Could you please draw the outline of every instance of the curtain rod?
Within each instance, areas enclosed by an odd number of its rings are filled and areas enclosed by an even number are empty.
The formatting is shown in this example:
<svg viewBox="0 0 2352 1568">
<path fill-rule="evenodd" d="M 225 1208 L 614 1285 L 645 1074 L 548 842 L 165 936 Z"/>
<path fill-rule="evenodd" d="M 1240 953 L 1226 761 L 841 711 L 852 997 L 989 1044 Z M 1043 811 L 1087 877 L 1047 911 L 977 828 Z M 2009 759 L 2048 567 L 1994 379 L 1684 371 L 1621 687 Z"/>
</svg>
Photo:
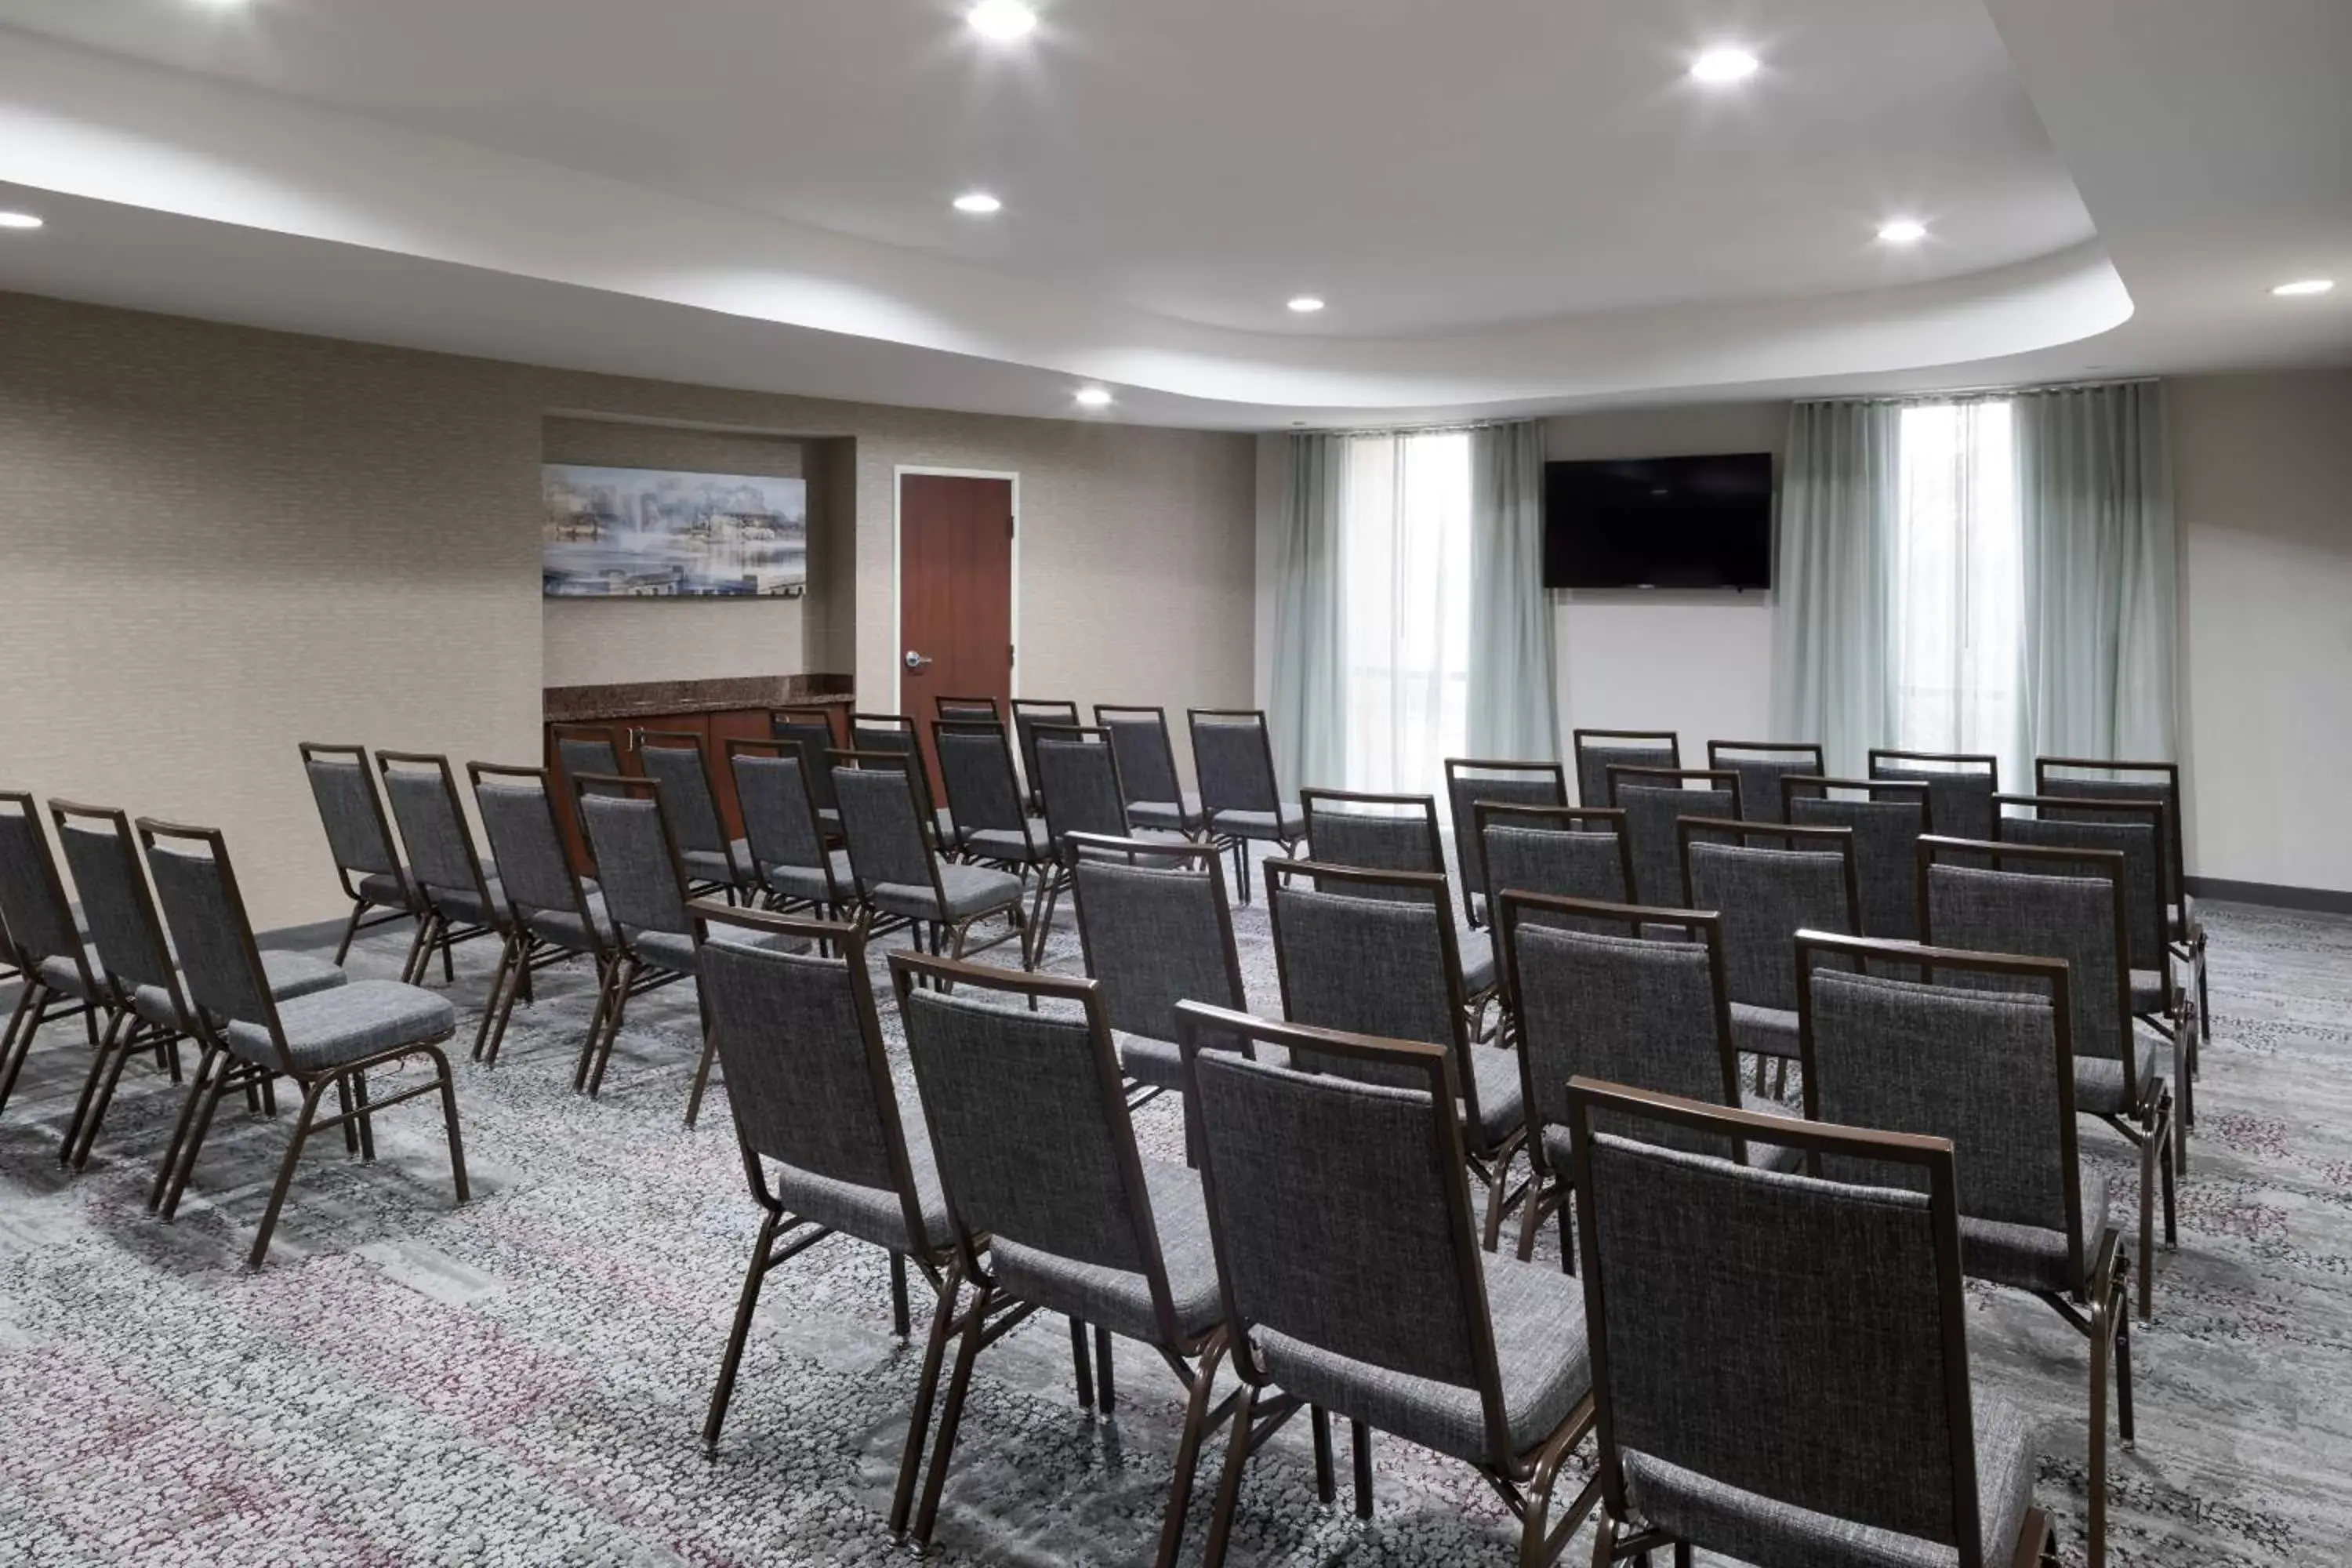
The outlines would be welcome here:
<svg viewBox="0 0 2352 1568">
<path fill-rule="evenodd" d="M 2159 383 L 2160 377 L 2148 375 L 2042 384 L 2000 385 L 1994 384 L 1926 390 L 1916 392 L 1846 397 L 1800 398 L 1793 402 L 1813 404 L 1919 404 L 2089 390 Z"/>
<path fill-rule="evenodd" d="M 1294 427 L 1283 433 L 1293 435 L 1315 435 L 1345 437 L 1414 436 L 1467 432 L 1523 423 L 1541 423 L 1540 417 L 1533 419 L 1492 419 L 1446 422 L 1437 424 L 1362 427 Z"/>
</svg>

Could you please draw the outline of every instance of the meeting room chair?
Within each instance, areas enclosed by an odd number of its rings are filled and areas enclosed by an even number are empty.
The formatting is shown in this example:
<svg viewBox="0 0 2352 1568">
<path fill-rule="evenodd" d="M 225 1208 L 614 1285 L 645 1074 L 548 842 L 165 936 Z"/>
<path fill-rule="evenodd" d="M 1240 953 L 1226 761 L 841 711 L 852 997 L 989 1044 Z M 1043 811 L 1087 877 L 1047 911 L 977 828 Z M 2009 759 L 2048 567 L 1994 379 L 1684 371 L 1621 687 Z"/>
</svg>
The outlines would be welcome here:
<svg viewBox="0 0 2352 1568">
<path fill-rule="evenodd" d="M 548 726 L 555 743 L 555 769 L 567 789 L 573 778 L 584 775 L 608 777 L 623 774 L 627 752 L 614 726 L 596 723 L 557 723 Z"/>
<path fill-rule="evenodd" d="M 1635 876 L 1634 900 L 1651 907 L 1682 907 L 1684 900 L 1676 824 L 1685 816 L 1735 822 L 1741 817 L 1738 775 L 1727 770 L 1691 770 L 1645 767 L 1612 763 L 1605 768 L 1605 805 L 1622 810 Z"/>
<path fill-rule="evenodd" d="M 595 1048 L 602 1034 L 618 970 L 617 936 L 601 892 L 580 877 L 565 847 L 557 814 L 554 776 L 540 768 L 471 763 L 467 773 L 509 917 L 502 952 L 473 1045 L 474 1060 L 494 1067 L 517 1000 L 531 1002 L 535 973 L 581 956 L 590 961 L 596 993 L 582 1050 L 583 1060 Z"/>
<path fill-rule="evenodd" d="M 850 715 L 848 733 L 849 749 L 864 757 L 897 756 L 905 760 L 924 831 L 942 852 L 954 854 L 952 824 L 945 808 L 937 805 L 929 770 L 924 763 L 914 720 L 900 715 L 859 712 Z"/>
<path fill-rule="evenodd" d="M 1874 748 L 1868 752 L 1867 770 L 1872 780 L 1904 781 L 1928 784 L 1929 831 L 1940 837 L 1983 840 L 1992 837 L 1992 796 L 2000 792 L 1999 760 L 1991 753 L 1954 753 Z"/>
<path fill-rule="evenodd" d="M 1039 726 L 1078 728 L 1085 724 L 1079 707 L 1075 701 L 1055 700 L 1012 699 L 1009 703 L 1029 808 L 1034 813 L 1042 813 L 1044 805 L 1036 755 L 1036 735 Z"/>
<path fill-rule="evenodd" d="M 693 893 L 721 892 L 730 900 L 759 892 L 747 841 L 727 834 L 707 759 L 704 738 L 698 732 L 639 731 L 635 743 L 641 773 L 659 785 L 664 808 Z"/>
<path fill-rule="evenodd" d="M 1174 1372 L 1188 1398 L 1157 1558 L 1159 1568 L 1175 1568 L 1201 1445 L 1238 1404 L 1235 1394 L 1211 1405 L 1224 1346 L 1224 1309 L 1199 1178 L 1187 1167 L 1143 1158 L 1136 1144 L 1100 985 L 1087 979 L 1010 973 L 898 951 L 889 960 L 907 1045 L 955 1237 L 957 1256 L 932 1325 L 925 1365 L 937 1366 L 950 1339 L 958 1347 L 912 1531 L 919 1546 L 929 1545 L 979 1352 L 1037 1310 L 1060 1314 L 1095 1332 L 1096 1405 L 1113 1403 L 1112 1336 L 1141 1341 Z M 890 1521 L 903 1531 L 929 1410 L 919 1387 Z M 1034 1012 L 1005 1005 L 1013 998 L 1041 1003 Z"/>
<path fill-rule="evenodd" d="M 1730 770 L 1739 776 L 1743 818 L 1770 824 L 1788 822 L 1782 783 L 1790 775 L 1820 776 L 1825 773 L 1822 747 L 1816 743 L 1725 741 L 1710 740 L 1707 746 L 1707 767 L 1711 770 Z"/>
<path fill-rule="evenodd" d="M 2159 803 L 2164 806 L 2168 881 L 2166 892 L 2167 937 L 2179 958 L 2190 966 L 2200 1039 L 2210 1040 L 2210 1029 L 2206 981 L 2206 933 L 2193 900 L 2186 889 L 2184 814 L 2178 763 L 2159 762 L 2109 761 L 2043 756 L 2036 759 L 2034 785 L 2037 795 Z M 2095 807 L 2084 813 L 2095 817 Z M 2191 1058 L 2192 1079 L 2197 1062 Z"/>
<path fill-rule="evenodd" d="M 1022 879 L 992 867 L 947 860 L 923 831 L 923 807 L 908 757 L 835 753 L 833 775 L 864 924 L 869 935 L 907 925 L 914 940 L 957 957 L 1014 941 L 1022 942 L 1025 968 L 1029 958 Z M 1007 921 L 1007 931 L 978 944 L 970 940 L 973 925 L 998 914 Z"/>
<path fill-rule="evenodd" d="M 1135 826 L 1193 837 L 1204 831 L 1205 820 L 1199 795 L 1183 791 L 1163 708 L 1096 704 L 1095 724 L 1108 735 L 1119 768 L 1129 816 Z"/>
<path fill-rule="evenodd" d="M 1445 876 L 1446 865 L 1434 797 L 1424 795 L 1387 794 L 1311 788 L 1299 792 L 1307 833 L 1306 856 L 1322 864 Z M 1465 923 L 1457 927 L 1456 943 L 1474 1033 L 1481 1033 L 1484 1009 L 1496 994 L 1496 967 L 1492 941 Z M 1420 899 L 1417 886 L 1384 889 L 1375 883 L 1358 886 L 1358 896 Z"/>
<path fill-rule="evenodd" d="M 37 1031 L 47 1023 L 79 1016 L 93 1054 L 100 1051 L 109 999 L 64 889 L 34 796 L 25 792 L 0 792 L 0 934 L 5 937 L 12 966 L 21 973 L 17 994 L 0 1043 L 0 1110 L 5 1110 Z"/>
<path fill-rule="evenodd" d="M 1235 887 L 1244 903 L 1251 897 L 1247 845 L 1252 842 L 1273 842 L 1286 855 L 1295 855 L 1306 831 L 1303 810 L 1283 796 L 1274 765 L 1270 736 L 1264 710 L 1189 709 L 1188 721 L 1202 802 L 1212 840 L 1234 855 Z"/>
<path fill-rule="evenodd" d="M 1031 871 L 1045 869 L 1054 854 L 1044 823 L 1028 813 L 1013 762 L 1012 746 L 1005 729 L 998 721 L 939 721 L 933 722 L 933 746 L 951 831 L 950 845 L 965 858 L 1012 871 L 1025 880 Z"/>
<path fill-rule="evenodd" d="M 1477 807 L 1482 804 L 1548 808 L 1569 806 L 1565 771 L 1559 762 L 1446 758 L 1443 765 L 1465 915 L 1474 927 L 1486 923 L 1488 900 L 1497 888 L 1489 876 L 1483 837 L 1478 826 Z"/>
<path fill-rule="evenodd" d="M 453 951 L 457 943 L 479 938 L 496 939 L 503 948 L 509 926 L 508 908 L 494 869 L 486 867 L 477 851 L 450 764 L 445 756 L 378 751 L 376 758 L 384 794 L 406 851 L 409 884 L 421 907 L 424 930 L 413 982 L 423 983 L 437 950 L 446 979 L 454 980 Z"/>
<path fill-rule="evenodd" d="M 1781 780 L 1788 821 L 1793 826 L 1843 827 L 1853 832 L 1862 934 L 1874 937 L 1909 941 L 1917 937 L 1916 841 L 1928 831 L 1929 785 L 1924 783 L 1790 775 Z"/>
<path fill-rule="evenodd" d="M 1467 1152 L 1457 1119 L 1441 1110 L 1456 1100 L 1455 1058 L 1441 1046 L 1276 1024 L 1189 1001 L 1179 1009 L 1188 1103 L 1199 1106 L 1203 1184 L 1233 1361 L 1243 1383 L 1212 1518 L 1204 1568 L 1223 1563 L 1251 1457 L 1301 1407 L 1311 1411 L 1319 1494 L 1331 1498 L 1328 1412 L 1352 1423 L 1360 1516 L 1369 1511 L 1369 1430 L 1377 1430 L 1471 1466 L 1517 1520 L 1521 1568 L 1554 1563 L 1593 1508 L 1597 1488 L 1588 1481 L 1560 1508 L 1553 1493 L 1594 1421 L 1582 1290 L 1573 1278 L 1486 1250 L 1458 1172 Z M 1233 1037 L 1282 1049 L 1290 1060 L 1331 1064 L 1331 1070 L 1307 1074 L 1206 1044 Z"/>
<path fill-rule="evenodd" d="M 1579 789 L 1578 804 L 1588 806 L 1608 806 L 1613 805 L 1607 770 L 1612 766 L 1679 770 L 1682 766 L 1678 732 L 1668 731 L 1628 731 L 1577 729 L 1572 731 L 1571 751 Z"/>
<path fill-rule="evenodd" d="M 1676 825 L 1686 908 L 1719 910 L 1732 1036 L 1739 1052 L 1754 1055 L 1759 1092 L 1767 1058 L 1774 1062 L 1784 1083 L 1787 1066 L 1800 1055 L 1797 978 L 1791 942 L 1799 930 L 1858 935 L 1860 913 L 1852 829 L 1721 823 L 1686 817 Z"/>
<path fill-rule="evenodd" d="M 745 842 L 756 883 L 771 910 L 813 912 L 819 919 L 848 919 L 856 904 L 855 883 L 845 850 L 830 847 L 829 839 L 838 836 L 838 810 L 830 834 L 824 824 L 803 747 L 793 740 L 730 739 L 725 751 L 745 829 Z M 817 766 L 830 785 L 830 762 L 821 750 Z"/>
<path fill-rule="evenodd" d="M 1054 928 L 1060 898 L 1068 887 L 1068 863 L 1058 847 L 1074 833 L 1123 839 L 1133 837 L 1136 830 L 1126 808 L 1126 786 L 1118 770 L 1118 754 L 1106 731 L 1070 725 L 1039 724 L 1033 731 L 1035 784 L 1048 842 L 1055 847 L 1055 857 L 1037 883 L 1031 911 L 1031 967 L 1041 966 Z"/>
<path fill-rule="evenodd" d="M 171 1219 L 190 1181 L 217 1104 L 227 1091 L 283 1075 L 302 1089 L 303 1098 L 247 1261 L 258 1269 L 267 1254 L 305 1144 L 310 1134 L 355 1124 L 361 1159 L 373 1163 L 374 1118 L 396 1104 L 431 1093 L 440 1098 L 456 1200 L 462 1205 L 469 1195 L 453 1076 L 441 1045 L 456 1032 L 456 1012 L 446 997 L 399 981 L 359 980 L 275 1002 L 223 836 L 218 831 L 141 818 L 137 829 L 204 1047 L 173 1142 L 178 1158 L 162 1194 L 161 1213 Z M 420 1056 L 431 1068 L 428 1078 L 380 1099 L 372 1098 L 367 1073 Z M 338 1114 L 321 1120 L 320 1100 L 331 1089 L 339 1098 Z"/>
<path fill-rule="evenodd" d="M 2126 1277 L 2129 1260 L 2121 1252 L 2104 1175 L 2083 1168 L 2077 1153 L 2068 965 L 2056 960 L 1919 948 L 1909 943 L 1803 933 L 1797 938 L 1804 1104 L 1808 1120 L 1947 1139 L 1954 1147 L 1962 1267 L 1967 1277 L 2034 1294 L 2090 1341 L 2087 1499 L 2094 1567 L 2103 1559 L 2107 1485 L 2106 1400 L 2111 1360 L 2120 1435 L 2127 1447 L 2133 1442 Z M 1888 1184 L 1892 1169 L 1823 1157 L 1815 1173 L 1840 1180 Z M 1868 972 L 1868 964 L 1899 955 L 1905 964 L 1929 964 L 1938 984 L 1924 984 Z M 2002 989 L 1974 986 L 1977 976 L 1993 976 Z"/>
<path fill-rule="evenodd" d="M 836 733 L 832 712 L 824 709 L 785 709 L 770 710 L 770 739 L 796 748 L 802 763 L 803 773 L 815 806 L 820 827 L 828 841 L 838 840 L 840 830 L 837 805 L 832 793 L 829 754 L 842 746 L 844 738 Z"/>
<path fill-rule="evenodd" d="M 299 742 L 298 748 L 343 890 L 352 906 L 332 961 L 340 966 L 347 958 L 352 942 L 361 931 L 404 921 L 414 922 L 415 935 L 401 973 L 412 980 L 420 968 L 425 931 L 425 911 L 411 884 L 367 762 L 364 747 Z"/>
<path fill-rule="evenodd" d="M 2029 1420 L 1970 1375 L 1954 1151 L 1944 1140 L 1771 1118 L 1577 1079 L 1570 1089 L 1579 1233 L 1600 1449 L 1596 1480 L 1602 1500 L 1594 1568 L 1672 1547 L 1680 1565 L 1698 1551 L 1756 1563 L 1953 1564 L 1955 1568 L 2057 1568 L 2052 1529 L 2032 1500 L 2037 1461 Z M 1872 1162 L 1906 1184 L 1872 1187 L 1766 1171 L 1694 1155 L 1618 1130 L 1638 1121 L 1717 1138 L 1771 1138 L 1814 1156 Z"/>
<path fill-rule="evenodd" d="M 1634 878 L 1624 812 L 1617 808 L 1524 805 L 1481 800 L 1474 808 L 1476 835 L 1494 898 L 1511 890 L 1622 904 L 1632 900 Z"/>
</svg>

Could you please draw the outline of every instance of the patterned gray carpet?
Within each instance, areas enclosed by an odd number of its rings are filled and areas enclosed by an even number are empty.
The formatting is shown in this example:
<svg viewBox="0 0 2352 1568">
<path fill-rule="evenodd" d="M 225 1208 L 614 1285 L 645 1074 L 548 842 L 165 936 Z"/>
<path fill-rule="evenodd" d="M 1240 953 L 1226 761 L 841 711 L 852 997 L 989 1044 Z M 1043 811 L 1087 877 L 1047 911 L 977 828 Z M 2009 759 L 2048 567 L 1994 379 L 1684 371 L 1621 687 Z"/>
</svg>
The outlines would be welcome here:
<svg viewBox="0 0 2352 1568">
<path fill-rule="evenodd" d="M 584 978 L 554 973 L 514 1026 L 497 1070 L 459 1069 L 474 1202 L 455 1208 L 430 1100 L 386 1113 L 374 1167 L 346 1159 L 331 1135 L 307 1158 L 265 1272 L 240 1268 L 287 1127 L 225 1110 L 176 1224 L 150 1218 L 143 1195 L 178 1101 L 160 1072 L 132 1069 L 88 1172 L 64 1176 L 54 1148 L 86 1060 L 76 1025 L 47 1031 L 0 1124 L 0 1553 L 6 1563 L 803 1563 L 903 1561 L 882 1522 L 919 1351 L 891 1338 L 885 1266 L 867 1248 L 831 1241 L 772 1276 L 718 1461 L 706 1462 L 695 1437 L 756 1224 L 719 1089 L 697 1133 L 679 1125 L 696 1044 L 690 997 L 666 992 L 639 1005 L 599 1102 L 568 1089 L 586 1005 Z M 2112 1561 L 2119 1564 L 2333 1563 L 2352 1557 L 2352 921 L 2234 907 L 2211 910 L 2215 1037 L 2203 1072 L 2198 1163 L 2181 1195 L 2181 1250 L 2161 1260 L 2156 1327 L 2135 1334 L 2140 1447 L 2116 1459 Z M 1091 1420 L 1076 1405 L 1064 1325 L 1034 1321 L 984 1355 L 938 1534 L 949 1563 L 1132 1563 L 1149 1559 L 1181 1416 L 1175 1384 L 1137 1347 L 1124 1349 L 1116 1418 Z M 1253 1466 L 1233 1560 L 1260 1564 L 1507 1563 L 1515 1537 L 1502 1508 L 1465 1468 L 1380 1443 L 1375 1521 L 1317 1506 L 1302 1430 Z M 2041 1499 L 2081 1561 L 2084 1344 L 2040 1302 L 1987 1289 L 1970 1291 L 1975 1369 L 2037 1415 Z M 1270 1009 L 1274 984 L 1262 918 L 1239 917 L 1254 1002 Z M 2095 1132 L 2085 1147 L 2128 1192 L 2135 1170 L 2119 1140 Z M 454 993 L 464 1010 L 486 989 L 488 952 L 466 950 Z M 1138 1118 L 1156 1150 L 1179 1148 L 1175 1106 L 1164 1100 Z M 384 938 L 354 959 L 361 973 L 390 973 L 400 944 Z M 1052 965 L 1077 967 L 1066 921 Z"/>
</svg>

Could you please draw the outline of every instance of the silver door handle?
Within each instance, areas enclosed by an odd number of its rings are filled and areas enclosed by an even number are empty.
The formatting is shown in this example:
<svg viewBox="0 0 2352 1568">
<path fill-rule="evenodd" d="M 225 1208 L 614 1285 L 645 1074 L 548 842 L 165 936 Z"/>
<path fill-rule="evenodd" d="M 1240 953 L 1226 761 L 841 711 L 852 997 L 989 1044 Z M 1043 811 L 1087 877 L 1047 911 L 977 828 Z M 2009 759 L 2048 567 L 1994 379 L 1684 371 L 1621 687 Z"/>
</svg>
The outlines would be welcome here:
<svg viewBox="0 0 2352 1568">
<path fill-rule="evenodd" d="M 906 668 L 910 671 L 919 671 L 931 665 L 933 661 L 930 658 L 924 656 L 914 650 L 910 649 L 904 654 L 904 661 Z"/>
</svg>

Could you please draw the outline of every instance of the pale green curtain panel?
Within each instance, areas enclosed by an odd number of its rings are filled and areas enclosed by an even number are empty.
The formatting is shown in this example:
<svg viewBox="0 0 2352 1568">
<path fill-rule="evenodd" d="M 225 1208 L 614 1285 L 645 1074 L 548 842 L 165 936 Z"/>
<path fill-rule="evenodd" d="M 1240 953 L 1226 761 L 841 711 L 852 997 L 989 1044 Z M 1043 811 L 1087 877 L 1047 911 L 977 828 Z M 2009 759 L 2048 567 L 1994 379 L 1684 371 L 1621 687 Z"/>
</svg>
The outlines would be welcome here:
<svg viewBox="0 0 2352 1568">
<path fill-rule="evenodd" d="M 1899 510 L 1899 408 L 1885 403 L 1815 402 L 1794 405 L 1784 461 L 1777 551 L 1773 723 L 1775 737 L 1821 742 L 1833 774 L 1860 776 L 1870 747 L 1890 743 L 1898 723 L 1894 623 Z"/>
<path fill-rule="evenodd" d="M 1344 437 L 1305 433 L 1288 437 L 1289 484 L 1282 515 L 1268 722 L 1279 785 L 1288 795 L 1306 786 L 1336 784 L 1343 779 L 1347 756 L 1345 720 L 1348 706 L 1342 516 L 1347 459 Z"/>
<path fill-rule="evenodd" d="M 2176 753 L 2178 568 L 2164 395 L 2159 383 L 2142 383 L 2023 393 L 2013 402 L 2025 607 L 2025 696 L 2028 735 L 2035 754 L 2126 760 L 2170 760 Z"/>
<path fill-rule="evenodd" d="M 1467 672 L 1466 747 L 1470 756 L 1493 759 L 1553 759 L 1560 755 L 1555 676 L 1553 616 L 1543 578 L 1544 437 L 1540 422 L 1528 421 L 1475 429 L 1471 436 L 1471 606 Z"/>
</svg>

